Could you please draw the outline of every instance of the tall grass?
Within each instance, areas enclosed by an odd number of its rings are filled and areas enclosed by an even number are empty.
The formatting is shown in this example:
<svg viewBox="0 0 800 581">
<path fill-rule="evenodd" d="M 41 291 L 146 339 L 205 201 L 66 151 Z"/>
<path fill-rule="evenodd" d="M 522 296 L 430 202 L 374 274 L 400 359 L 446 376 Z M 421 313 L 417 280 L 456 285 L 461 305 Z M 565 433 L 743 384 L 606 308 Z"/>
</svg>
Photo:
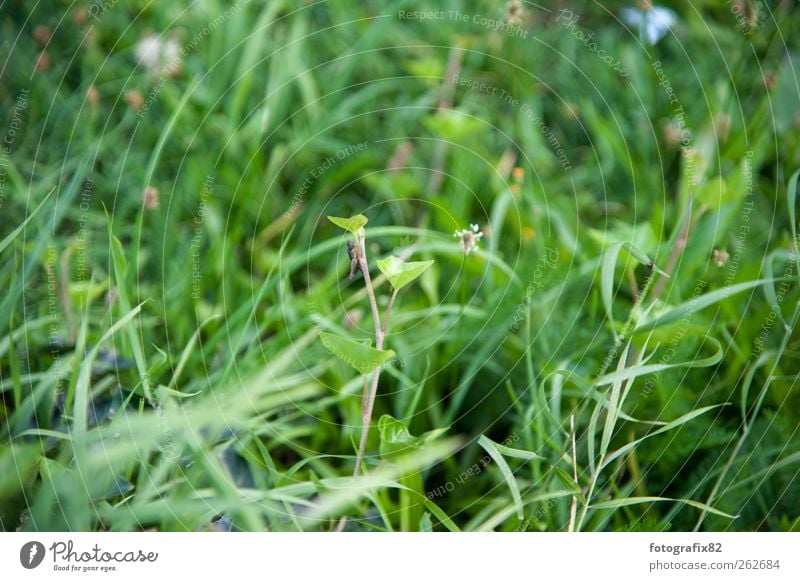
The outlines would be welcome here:
<svg viewBox="0 0 800 581">
<path fill-rule="evenodd" d="M 631 72 L 625 79 L 599 59 L 553 9 L 525 5 L 521 36 L 452 18 L 424 21 L 399 18 L 404 1 L 365 6 L 334 0 L 309 4 L 252 1 L 231 6 L 223 2 L 115 5 L 94 20 L 87 6 L 7 4 L 0 9 L 2 137 L 15 133 L 1 164 L 0 299 L 0 526 L 5 530 L 328 530 L 345 514 L 349 530 L 548 531 L 569 530 L 797 530 L 800 525 L 798 378 L 798 262 L 796 214 L 798 85 L 791 45 L 800 21 L 788 3 L 766 6 L 751 34 L 743 34 L 728 7 L 675 5 L 680 25 L 653 47 L 616 21 L 617 7 L 580 2 L 578 27 Z M 395 254 L 436 261 L 392 309 L 392 346 L 398 361 L 384 367 L 362 476 L 351 476 L 360 438 L 362 380 L 325 348 L 318 334 L 370 336 L 369 302 L 362 283 L 347 280 L 347 252 L 326 215 L 368 215 L 368 253 L 377 259 Z M 152 73 L 137 65 L 136 43 L 151 33 L 184 49 L 180 69 Z M 504 8 L 494 3 L 453 1 L 444 9 L 504 21 Z M 486 234 L 477 253 L 465 255 L 452 233 L 476 222 Z M 378 295 L 389 295 L 386 278 L 372 271 Z M 158 190 L 158 205 L 142 203 L 146 187 Z"/>
</svg>

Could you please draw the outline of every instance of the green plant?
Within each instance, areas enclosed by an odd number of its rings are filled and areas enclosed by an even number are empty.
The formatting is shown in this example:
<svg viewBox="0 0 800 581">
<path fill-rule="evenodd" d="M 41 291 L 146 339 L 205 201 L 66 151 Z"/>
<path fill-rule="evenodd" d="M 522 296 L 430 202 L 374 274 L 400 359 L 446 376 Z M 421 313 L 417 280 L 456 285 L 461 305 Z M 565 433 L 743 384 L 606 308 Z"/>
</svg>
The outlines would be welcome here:
<svg viewBox="0 0 800 581">
<path fill-rule="evenodd" d="M 406 262 L 394 255 L 377 261 L 378 269 L 385 275 L 392 287 L 392 293 L 382 318 L 379 309 L 367 259 L 365 226 L 368 220 L 365 216 L 359 214 L 349 218 L 327 217 L 331 222 L 350 233 L 354 239 L 347 240 L 348 254 L 350 261 L 350 279 L 357 271 L 362 273 L 369 301 L 374 327 L 375 347 L 328 333 L 320 333 L 322 343 L 329 351 L 364 375 L 364 389 L 362 399 L 362 428 L 353 475 L 359 475 L 364 460 L 369 432 L 382 366 L 395 357 L 395 352 L 384 348 L 391 312 L 399 291 L 417 278 L 435 262 L 431 260 L 418 262 Z M 346 521 L 343 516 L 337 529 L 342 529 Z"/>
</svg>

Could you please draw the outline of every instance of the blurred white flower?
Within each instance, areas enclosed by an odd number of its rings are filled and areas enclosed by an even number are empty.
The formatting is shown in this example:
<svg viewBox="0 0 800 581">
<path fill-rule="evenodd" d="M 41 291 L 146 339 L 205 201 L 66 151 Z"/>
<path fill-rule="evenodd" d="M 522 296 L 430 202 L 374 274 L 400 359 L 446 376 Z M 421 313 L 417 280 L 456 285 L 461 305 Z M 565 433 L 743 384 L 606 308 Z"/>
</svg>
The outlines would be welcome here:
<svg viewBox="0 0 800 581">
<path fill-rule="evenodd" d="M 143 66 L 150 74 L 167 74 L 174 75 L 179 71 L 181 62 L 180 47 L 177 41 L 172 38 L 164 40 L 154 35 L 147 35 L 138 42 L 135 49 L 139 64 Z"/>
<path fill-rule="evenodd" d="M 729 258 L 729 254 L 724 250 L 715 249 L 712 254 L 712 259 L 717 266 L 721 268 L 727 264 Z"/>
<path fill-rule="evenodd" d="M 624 22 L 630 26 L 639 30 L 640 38 L 645 39 L 650 45 L 654 45 L 665 36 L 678 19 L 677 14 L 669 8 L 654 6 L 647 2 L 645 2 L 642 9 L 631 7 L 626 7 L 621 10 L 621 16 Z"/>
<path fill-rule="evenodd" d="M 470 229 L 456 230 L 453 236 L 460 239 L 460 244 L 465 255 L 467 255 L 478 250 L 478 241 L 483 237 L 483 233 L 478 230 L 480 230 L 478 224 L 471 224 Z"/>
</svg>

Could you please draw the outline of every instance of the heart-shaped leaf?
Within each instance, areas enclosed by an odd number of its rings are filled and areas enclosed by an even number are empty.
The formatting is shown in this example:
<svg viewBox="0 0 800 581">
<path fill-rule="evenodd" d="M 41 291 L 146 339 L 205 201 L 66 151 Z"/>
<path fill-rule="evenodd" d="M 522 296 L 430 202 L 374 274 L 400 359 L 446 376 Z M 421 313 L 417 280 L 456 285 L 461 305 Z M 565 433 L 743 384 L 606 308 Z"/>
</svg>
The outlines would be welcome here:
<svg viewBox="0 0 800 581">
<path fill-rule="evenodd" d="M 394 256 L 389 256 L 388 258 L 377 261 L 378 266 L 381 271 L 389 280 L 393 288 L 397 290 L 410 283 L 418 277 L 434 263 L 433 260 L 417 262 L 405 262 Z"/>
<path fill-rule="evenodd" d="M 415 436 L 411 435 L 405 422 L 397 419 L 389 415 L 384 415 L 379 419 L 378 426 L 381 441 L 380 446 L 381 456 L 385 459 L 394 455 L 408 453 L 414 449 L 419 449 L 429 442 L 437 438 L 442 434 L 447 431 L 447 428 L 436 429 L 425 433 L 419 436 Z"/>
<path fill-rule="evenodd" d="M 334 224 L 354 234 L 355 234 L 368 223 L 368 219 L 361 214 L 357 214 L 357 215 L 347 218 L 328 216 L 328 219 Z"/>
<path fill-rule="evenodd" d="M 347 338 L 322 331 L 320 338 L 324 346 L 334 355 L 361 373 L 367 373 L 397 356 L 393 350 L 378 350 L 366 344 L 357 342 Z"/>
</svg>

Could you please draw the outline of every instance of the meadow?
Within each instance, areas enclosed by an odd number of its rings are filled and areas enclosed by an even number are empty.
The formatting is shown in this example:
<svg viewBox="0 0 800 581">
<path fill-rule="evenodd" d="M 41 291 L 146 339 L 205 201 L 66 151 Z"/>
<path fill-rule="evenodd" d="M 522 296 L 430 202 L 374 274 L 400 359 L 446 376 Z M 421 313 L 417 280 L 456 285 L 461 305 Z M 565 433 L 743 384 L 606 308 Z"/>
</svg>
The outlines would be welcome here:
<svg viewBox="0 0 800 581">
<path fill-rule="evenodd" d="M 0 531 L 800 531 L 800 254 L 797 227 L 800 109 L 797 63 L 800 14 L 794 1 L 603 2 L 450 0 L 438 3 L 256 0 L 40 2 L 5 1 L 0 11 Z"/>
</svg>

